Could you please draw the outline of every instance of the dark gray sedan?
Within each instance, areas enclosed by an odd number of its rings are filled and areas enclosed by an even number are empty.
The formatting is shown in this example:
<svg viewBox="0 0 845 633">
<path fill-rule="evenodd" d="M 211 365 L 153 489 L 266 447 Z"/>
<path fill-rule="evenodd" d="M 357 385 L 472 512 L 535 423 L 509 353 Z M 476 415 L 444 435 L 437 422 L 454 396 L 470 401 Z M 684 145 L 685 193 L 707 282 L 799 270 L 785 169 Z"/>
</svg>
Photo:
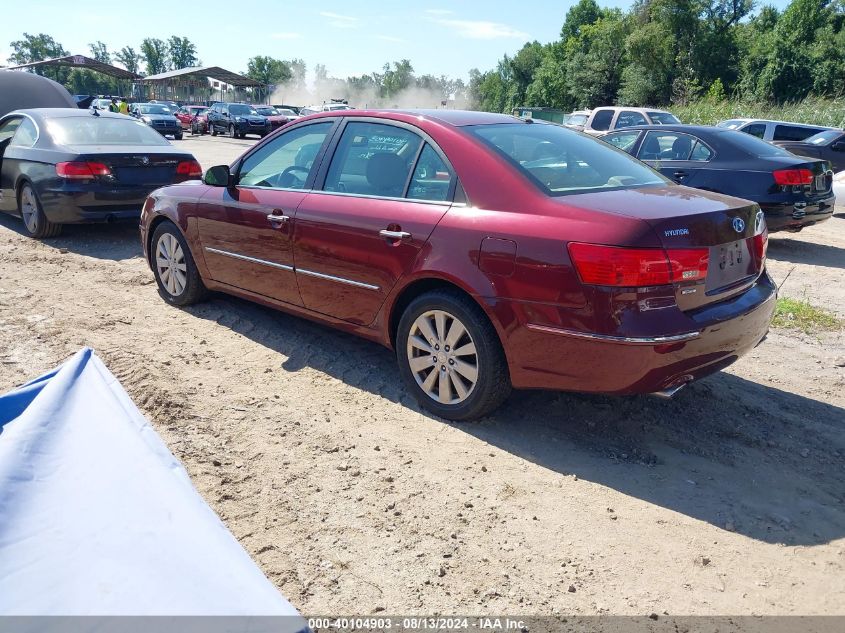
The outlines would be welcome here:
<svg viewBox="0 0 845 633">
<path fill-rule="evenodd" d="M 180 123 L 175 114 L 175 110 L 171 111 L 170 107 L 164 104 L 154 103 L 140 103 L 134 105 L 130 111 L 131 115 L 137 118 L 164 136 L 171 135 L 177 140 L 181 140 L 183 136 L 183 131 Z"/>
<path fill-rule="evenodd" d="M 40 238 L 58 235 L 62 224 L 101 222 L 139 218 L 144 201 L 149 193 L 162 186 L 200 177 L 202 169 L 192 154 L 179 150 L 143 123 L 121 114 L 65 108 L 16 110 L 0 118 L 0 210 L 22 217 L 29 236 Z"/>
<path fill-rule="evenodd" d="M 839 172 L 845 170 L 845 131 L 836 129 L 820 132 L 802 141 L 774 141 L 775 145 L 779 146 L 796 155 L 826 160 L 831 163 L 834 172 Z"/>
</svg>

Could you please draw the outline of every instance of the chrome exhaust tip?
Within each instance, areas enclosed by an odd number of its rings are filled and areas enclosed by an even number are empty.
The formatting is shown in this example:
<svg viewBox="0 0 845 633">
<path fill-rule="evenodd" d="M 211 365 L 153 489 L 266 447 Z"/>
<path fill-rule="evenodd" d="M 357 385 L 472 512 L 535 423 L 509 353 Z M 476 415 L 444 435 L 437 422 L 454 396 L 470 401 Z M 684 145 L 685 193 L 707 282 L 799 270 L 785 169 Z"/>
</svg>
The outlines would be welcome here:
<svg viewBox="0 0 845 633">
<path fill-rule="evenodd" d="M 693 377 L 687 376 L 680 382 L 659 391 L 653 392 L 650 395 L 663 399 L 670 399 L 686 386 L 692 379 Z"/>
</svg>

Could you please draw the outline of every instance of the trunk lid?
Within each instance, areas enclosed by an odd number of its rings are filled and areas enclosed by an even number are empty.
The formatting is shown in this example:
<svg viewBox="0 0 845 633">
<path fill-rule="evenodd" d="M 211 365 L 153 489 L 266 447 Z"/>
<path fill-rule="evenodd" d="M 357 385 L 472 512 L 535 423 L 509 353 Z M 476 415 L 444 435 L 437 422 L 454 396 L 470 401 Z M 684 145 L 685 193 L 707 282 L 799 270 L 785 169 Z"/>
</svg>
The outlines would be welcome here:
<svg viewBox="0 0 845 633">
<path fill-rule="evenodd" d="M 116 153 L 92 154 L 79 158 L 82 160 L 103 163 L 110 169 L 112 175 L 100 177 L 100 181 L 116 187 L 124 186 L 129 187 L 148 186 L 152 189 L 160 186 L 178 182 L 177 167 L 181 161 L 191 160 L 191 157 L 165 153 L 150 153 Z"/>
<path fill-rule="evenodd" d="M 677 280 L 673 285 L 677 305 L 683 310 L 689 310 L 726 299 L 745 290 L 753 283 L 762 271 L 762 264 L 757 254 L 759 246 L 755 244 L 755 237 L 765 229 L 764 215 L 757 204 L 746 200 L 681 186 L 647 187 L 566 197 L 565 203 L 615 214 L 639 218 L 651 227 L 671 260 L 673 250 L 699 249 L 707 260 L 707 274 L 705 279 L 694 281 Z"/>
</svg>

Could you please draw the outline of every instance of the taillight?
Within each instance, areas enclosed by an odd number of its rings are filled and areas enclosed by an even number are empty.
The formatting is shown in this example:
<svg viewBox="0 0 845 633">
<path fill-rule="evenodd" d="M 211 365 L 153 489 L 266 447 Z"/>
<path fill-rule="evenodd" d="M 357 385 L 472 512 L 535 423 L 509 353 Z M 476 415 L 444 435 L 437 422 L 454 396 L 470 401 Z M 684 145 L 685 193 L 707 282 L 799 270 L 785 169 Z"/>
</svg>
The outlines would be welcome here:
<svg viewBox="0 0 845 633">
<path fill-rule="evenodd" d="M 92 179 L 98 176 L 111 176 L 111 169 L 103 163 L 90 161 L 73 161 L 71 162 L 61 162 L 56 164 L 56 171 L 58 176 L 67 179 Z"/>
<path fill-rule="evenodd" d="M 765 262 L 768 240 L 768 232 L 765 227 L 762 232 L 750 238 L 752 250 L 757 268 L 758 272 L 762 270 Z"/>
<path fill-rule="evenodd" d="M 808 185 L 812 183 L 814 176 L 812 172 L 808 169 L 786 169 L 782 170 L 777 170 L 773 172 L 773 176 L 776 183 L 781 186 L 793 186 Z"/>
<path fill-rule="evenodd" d="M 570 255 L 581 279 L 584 283 L 594 285 L 632 287 L 667 285 L 677 281 L 693 281 L 706 278 L 709 256 L 709 249 L 677 249 L 669 250 L 649 248 L 629 248 L 571 242 L 568 246 Z"/>
<path fill-rule="evenodd" d="M 176 171 L 177 175 L 194 176 L 202 176 L 202 168 L 196 160 L 192 160 L 190 161 L 183 161 L 178 163 Z"/>
</svg>

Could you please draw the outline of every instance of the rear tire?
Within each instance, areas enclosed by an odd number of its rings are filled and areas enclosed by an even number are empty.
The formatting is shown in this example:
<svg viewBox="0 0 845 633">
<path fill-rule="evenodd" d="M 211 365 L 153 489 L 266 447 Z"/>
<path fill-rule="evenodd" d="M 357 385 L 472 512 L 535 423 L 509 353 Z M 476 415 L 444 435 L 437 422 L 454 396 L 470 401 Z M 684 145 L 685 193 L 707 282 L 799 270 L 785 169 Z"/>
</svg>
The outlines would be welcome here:
<svg viewBox="0 0 845 633">
<path fill-rule="evenodd" d="M 150 245 L 150 255 L 151 263 L 160 294 L 164 300 L 173 305 L 184 306 L 199 302 L 207 296 L 208 292 L 202 281 L 186 240 L 176 225 L 169 221 L 163 221 L 154 231 Z"/>
<path fill-rule="evenodd" d="M 175 133 L 174 138 L 176 140 L 182 140 L 183 138 L 183 133 L 181 132 L 176 134 Z"/>
<path fill-rule="evenodd" d="M 506 358 L 496 331 L 483 311 L 473 300 L 457 290 L 443 289 L 423 294 L 412 301 L 401 317 L 396 336 L 396 350 L 400 373 L 405 383 L 422 407 L 443 418 L 458 421 L 478 419 L 497 409 L 509 396 L 511 388 Z"/>
<path fill-rule="evenodd" d="M 210 127 L 210 132 L 211 136 L 217 136 L 218 132 L 217 134 L 216 128 L 212 125 Z"/>
<path fill-rule="evenodd" d="M 38 239 L 54 237 L 59 235 L 62 229 L 62 225 L 50 222 L 44 213 L 39 199 L 34 189 L 30 183 L 24 183 L 20 188 L 18 195 L 18 210 L 23 220 L 26 233 L 31 237 Z"/>
</svg>

